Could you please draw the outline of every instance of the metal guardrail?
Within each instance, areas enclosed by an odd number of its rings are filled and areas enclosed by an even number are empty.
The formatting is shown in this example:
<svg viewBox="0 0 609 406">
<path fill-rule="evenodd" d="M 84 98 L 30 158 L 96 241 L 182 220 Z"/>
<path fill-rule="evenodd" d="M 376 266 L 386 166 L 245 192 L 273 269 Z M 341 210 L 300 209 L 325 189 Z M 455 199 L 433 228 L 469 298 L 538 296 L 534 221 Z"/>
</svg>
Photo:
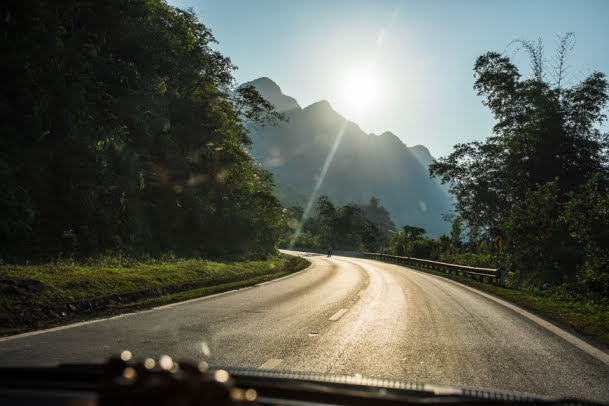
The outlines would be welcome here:
<svg viewBox="0 0 609 406">
<path fill-rule="evenodd" d="M 505 288 L 505 279 L 506 273 L 504 269 L 500 268 L 486 268 L 466 266 L 441 262 L 422 259 L 407 257 L 389 255 L 376 253 L 363 253 L 364 258 L 380 260 L 393 263 L 409 265 L 418 267 L 447 273 L 447 274 L 471 276 L 481 282 L 490 283 L 496 283 Z"/>
</svg>

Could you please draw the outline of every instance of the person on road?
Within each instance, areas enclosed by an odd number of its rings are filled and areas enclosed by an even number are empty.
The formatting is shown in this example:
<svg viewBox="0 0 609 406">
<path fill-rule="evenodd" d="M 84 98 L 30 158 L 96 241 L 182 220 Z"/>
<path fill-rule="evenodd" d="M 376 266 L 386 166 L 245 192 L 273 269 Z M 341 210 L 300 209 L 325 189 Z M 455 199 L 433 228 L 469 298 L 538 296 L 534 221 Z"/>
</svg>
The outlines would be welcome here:
<svg viewBox="0 0 609 406">
<path fill-rule="evenodd" d="M 331 257 L 332 252 L 332 248 L 330 244 L 328 247 L 327 254 L 328 257 Z"/>
</svg>

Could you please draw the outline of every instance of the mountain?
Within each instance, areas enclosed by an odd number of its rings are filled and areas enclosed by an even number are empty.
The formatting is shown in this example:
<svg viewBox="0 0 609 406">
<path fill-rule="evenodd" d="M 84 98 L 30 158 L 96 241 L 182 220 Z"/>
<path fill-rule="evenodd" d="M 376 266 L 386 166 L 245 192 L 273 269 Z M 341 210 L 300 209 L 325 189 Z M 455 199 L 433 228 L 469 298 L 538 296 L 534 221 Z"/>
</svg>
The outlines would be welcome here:
<svg viewBox="0 0 609 406">
<path fill-rule="evenodd" d="M 277 193 L 284 205 L 294 205 L 305 206 L 323 170 L 325 161 L 332 150 L 336 149 L 316 196 L 327 195 L 337 204 L 355 203 L 364 204 L 374 195 L 390 213 L 398 228 L 407 224 L 423 227 L 433 236 L 448 232 L 450 226 L 442 220 L 442 214 L 451 210 L 451 201 L 446 189 L 428 175 L 428 165 L 435 161 L 425 146 L 408 147 L 395 134 L 388 132 L 378 135 L 364 133 L 357 124 L 347 120 L 335 111 L 327 100 L 322 100 L 302 109 L 294 98 L 282 94 L 278 85 L 266 77 L 245 84 L 254 86 L 266 99 L 287 116 L 288 122 L 275 127 L 252 129 L 250 134 L 253 140 L 252 153 L 261 165 L 273 173 L 278 187 Z"/>
<path fill-rule="evenodd" d="M 414 146 L 409 148 L 411 152 L 420 163 L 427 167 L 436 161 L 425 146 L 419 145 Z"/>
<path fill-rule="evenodd" d="M 265 77 L 260 78 L 246 84 L 253 86 L 264 96 L 266 100 L 273 104 L 278 112 L 286 112 L 292 110 L 301 110 L 300 106 L 294 98 L 283 94 L 279 86 L 269 78 Z"/>
</svg>

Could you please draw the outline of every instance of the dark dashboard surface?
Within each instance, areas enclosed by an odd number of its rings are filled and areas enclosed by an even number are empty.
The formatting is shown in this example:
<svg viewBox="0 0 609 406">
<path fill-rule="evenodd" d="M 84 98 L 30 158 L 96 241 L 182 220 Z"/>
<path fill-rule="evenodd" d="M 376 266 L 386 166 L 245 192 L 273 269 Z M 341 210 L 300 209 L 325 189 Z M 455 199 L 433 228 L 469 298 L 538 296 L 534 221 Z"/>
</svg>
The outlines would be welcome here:
<svg viewBox="0 0 609 406">
<path fill-rule="evenodd" d="M 4 405 L 155 405 L 205 405 L 216 404 L 303 405 L 369 405 L 470 404 L 498 405 L 531 404 L 544 404 L 597 405 L 601 404 L 571 399 L 554 399 L 515 393 L 462 387 L 413 383 L 357 376 L 347 376 L 231 368 L 203 368 L 187 363 L 173 362 L 169 368 L 163 368 L 158 365 L 150 368 L 141 363 L 128 363 L 114 357 L 104 365 L 65 365 L 49 368 L 0 368 L 0 403 Z"/>
</svg>

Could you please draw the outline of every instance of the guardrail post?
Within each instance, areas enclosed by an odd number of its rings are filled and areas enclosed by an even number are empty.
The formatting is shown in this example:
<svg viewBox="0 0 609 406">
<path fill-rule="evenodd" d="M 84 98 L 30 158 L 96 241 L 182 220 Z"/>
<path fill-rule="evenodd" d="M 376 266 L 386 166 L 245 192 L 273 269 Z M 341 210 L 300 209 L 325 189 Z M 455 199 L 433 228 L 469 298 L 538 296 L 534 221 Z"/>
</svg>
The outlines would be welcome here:
<svg viewBox="0 0 609 406">
<path fill-rule="evenodd" d="M 505 269 L 502 268 L 499 270 L 500 274 L 500 285 L 501 287 L 505 287 L 506 285 L 505 280 L 506 276 L 506 272 Z"/>
</svg>

